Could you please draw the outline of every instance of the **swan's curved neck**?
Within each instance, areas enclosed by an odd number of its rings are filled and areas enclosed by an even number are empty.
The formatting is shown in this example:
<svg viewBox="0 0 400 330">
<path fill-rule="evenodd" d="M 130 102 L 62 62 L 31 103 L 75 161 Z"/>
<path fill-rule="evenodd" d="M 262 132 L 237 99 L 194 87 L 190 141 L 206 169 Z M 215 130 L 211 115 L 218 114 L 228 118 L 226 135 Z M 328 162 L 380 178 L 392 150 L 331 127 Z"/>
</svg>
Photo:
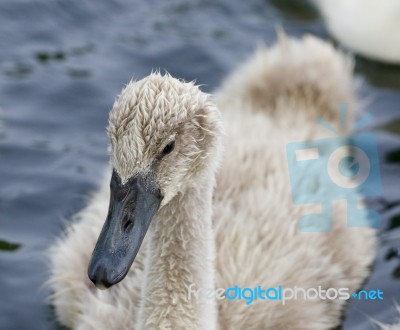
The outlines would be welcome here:
<svg viewBox="0 0 400 330">
<path fill-rule="evenodd" d="M 214 270 L 215 246 L 212 229 L 212 221 L 211 216 L 214 179 L 207 176 L 201 176 L 209 182 L 200 182 L 196 187 L 190 188 L 183 194 L 179 194 L 160 210 L 149 230 L 149 242 L 145 266 L 145 282 L 142 291 L 142 300 L 139 315 L 137 329 L 208 329 L 212 330 L 216 328 L 216 305 L 214 300 L 200 297 L 196 298 L 194 294 L 189 294 L 189 288 L 214 289 Z"/>
</svg>

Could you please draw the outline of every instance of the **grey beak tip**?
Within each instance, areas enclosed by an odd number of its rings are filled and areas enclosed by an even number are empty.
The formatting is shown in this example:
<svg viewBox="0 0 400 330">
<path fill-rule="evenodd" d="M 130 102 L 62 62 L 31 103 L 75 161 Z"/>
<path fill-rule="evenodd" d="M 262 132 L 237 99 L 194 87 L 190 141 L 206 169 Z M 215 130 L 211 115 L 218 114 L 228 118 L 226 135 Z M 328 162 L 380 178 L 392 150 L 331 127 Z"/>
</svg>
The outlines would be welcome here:
<svg viewBox="0 0 400 330">
<path fill-rule="evenodd" d="M 113 285 L 116 284 L 109 279 L 107 272 L 106 267 L 105 267 L 101 265 L 93 268 L 91 266 L 88 271 L 88 277 L 97 288 L 103 290 L 107 289 Z"/>
</svg>

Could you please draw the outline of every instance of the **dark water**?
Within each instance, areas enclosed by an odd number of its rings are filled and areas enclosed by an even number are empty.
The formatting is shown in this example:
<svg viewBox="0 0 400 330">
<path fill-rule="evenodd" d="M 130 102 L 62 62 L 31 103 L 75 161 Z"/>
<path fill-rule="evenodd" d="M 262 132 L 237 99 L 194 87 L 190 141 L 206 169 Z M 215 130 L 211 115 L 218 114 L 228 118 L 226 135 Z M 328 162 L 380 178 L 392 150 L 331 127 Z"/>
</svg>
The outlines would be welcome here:
<svg viewBox="0 0 400 330">
<path fill-rule="evenodd" d="M 275 27 L 281 25 L 292 36 L 309 32 L 328 39 L 328 35 L 316 11 L 301 1 L 278 0 L 270 1 L 199 0 L 145 1 L 112 0 L 106 1 L 57 0 L 1 0 L 0 5 L 0 101 L 3 123 L 0 135 L 0 329 L 58 329 L 46 299 L 49 293 L 42 285 L 47 278 L 44 251 L 62 231 L 64 220 L 83 207 L 86 195 L 93 191 L 107 163 L 105 128 L 109 109 L 122 86 L 133 77 L 142 77 L 155 68 L 167 69 L 172 75 L 189 80 L 196 79 L 208 91 L 213 90 L 228 72 L 244 60 L 261 40 L 271 44 L 275 39 Z M 381 232 L 382 245 L 377 256 L 372 275 L 364 288 L 384 290 L 385 299 L 381 302 L 353 302 L 347 308 L 342 329 L 372 329 L 367 315 L 386 322 L 394 322 L 397 317 L 393 301 L 400 301 L 400 259 L 386 258 L 390 248 L 400 246 L 400 68 L 380 64 L 357 58 L 357 73 L 366 80 L 362 92 L 372 98 L 366 110 L 376 117 L 371 128 L 378 135 L 384 194 L 371 202 L 380 210 L 384 220 Z M 349 254 L 353 250 L 349 241 Z"/>
</svg>

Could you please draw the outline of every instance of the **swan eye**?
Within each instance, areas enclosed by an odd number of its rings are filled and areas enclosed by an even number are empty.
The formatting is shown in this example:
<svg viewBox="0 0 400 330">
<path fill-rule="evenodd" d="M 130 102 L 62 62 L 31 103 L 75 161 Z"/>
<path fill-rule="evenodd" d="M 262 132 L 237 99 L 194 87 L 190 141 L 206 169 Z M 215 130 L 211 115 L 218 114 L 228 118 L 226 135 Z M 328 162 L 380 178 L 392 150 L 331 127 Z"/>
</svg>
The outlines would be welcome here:
<svg viewBox="0 0 400 330">
<path fill-rule="evenodd" d="M 172 152 L 174 149 L 175 145 L 175 141 L 172 141 L 166 145 L 163 150 L 162 153 L 163 156 L 168 154 Z"/>
</svg>

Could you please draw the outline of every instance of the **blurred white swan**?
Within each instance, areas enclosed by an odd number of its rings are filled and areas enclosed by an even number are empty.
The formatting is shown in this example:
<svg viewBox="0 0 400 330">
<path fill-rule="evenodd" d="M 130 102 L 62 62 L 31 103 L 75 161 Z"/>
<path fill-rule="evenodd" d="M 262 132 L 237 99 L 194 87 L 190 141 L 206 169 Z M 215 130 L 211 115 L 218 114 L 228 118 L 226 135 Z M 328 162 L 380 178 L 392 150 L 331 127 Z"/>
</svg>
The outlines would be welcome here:
<svg viewBox="0 0 400 330">
<path fill-rule="evenodd" d="M 355 52 L 371 59 L 392 63 L 400 63 L 400 0 L 310 0 L 318 7 L 324 18 L 328 29 L 334 38 L 346 47 Z"/>
</svg>

